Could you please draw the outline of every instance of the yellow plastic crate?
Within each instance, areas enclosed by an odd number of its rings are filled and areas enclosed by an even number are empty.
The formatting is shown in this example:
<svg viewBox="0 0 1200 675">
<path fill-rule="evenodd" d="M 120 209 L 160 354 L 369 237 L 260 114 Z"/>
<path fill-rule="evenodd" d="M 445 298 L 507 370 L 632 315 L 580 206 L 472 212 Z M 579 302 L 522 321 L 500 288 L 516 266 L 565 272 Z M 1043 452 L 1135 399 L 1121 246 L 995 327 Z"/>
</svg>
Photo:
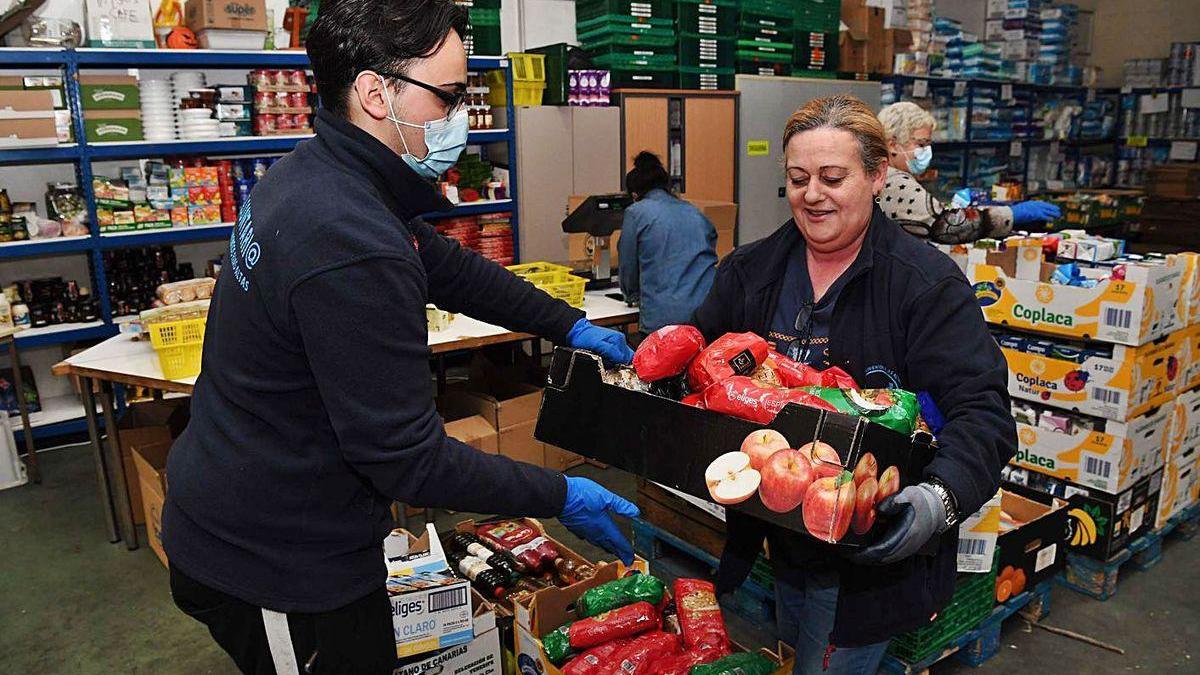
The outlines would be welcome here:
<svg viewBox="0 0 1200 675">
<path fill-rule="evenodd" d="M 546 82 L 526 81 L 513 81 L 514 106 L 537 106 L 541 105 L 546 86 Z M 505 84 L 504 71 L 488 71 L 486 82 L 489 88 L 488 101 L 489 105 L 497 107 L 503 107 L 507 105 L 507 95 Z"/>
<path fill-rule="evenodd" d="M 165 379 L 176 380 L 195 376 L 200 373 L 203 342 L 206 322 L 205 318 L 198 318 L 152 324 L 147 327 L 152 345 L 158 356 Z"/>
<path fill-rule="evenodd" d="M 537 272 L 520 275 L 525 279 L 552 297 L 560 299 L 572 306 L 578 308 L 583 306 L 585 288 L 587 280 L 563 271 L 551 271 L 547 272 Z"/>
<path fill-rule="evenodd" d="M 519 276 L 527 275 L 532 273 L 553 272 L 570 272 L 571 268 L 567 266 L 543 261 L 512 265 L 505 268 Z"/>
</svg>

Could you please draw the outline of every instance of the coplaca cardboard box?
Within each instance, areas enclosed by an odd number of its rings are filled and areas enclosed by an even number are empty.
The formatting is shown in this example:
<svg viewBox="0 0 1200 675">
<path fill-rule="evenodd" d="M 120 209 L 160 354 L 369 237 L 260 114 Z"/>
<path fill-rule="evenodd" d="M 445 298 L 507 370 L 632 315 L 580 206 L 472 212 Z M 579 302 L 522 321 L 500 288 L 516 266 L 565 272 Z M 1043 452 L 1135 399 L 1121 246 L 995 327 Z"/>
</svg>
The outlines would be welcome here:
<svg viewBox="0 0 1200 675">
<path fill-rule="evenodd" d="M 1008 241 L 1008 249 L 999 252 L 974 249 L 968 251 L 967 274 L 988 323 L 1039 333 L 1137 346 L 1171 333 L 1183 327 L 1180 305 L 1180 288 L 1184 281 L 1184 265 L 1178 256 L 1170 256 L 1161 264 L 1127 263 L 1124 280 L 1104 279 L 1091 289 L 1050 283 L 1054 265 L 1043 262 L 1040 240 L 1029 240 L 1025 243 Z M 1104 270 L 1084 269 L 1085 274 L 1104 275 Z"/>
<path fill-rule="evenodd" d="M 997 601 L 1002 602 L 1051 578 L 1065 565 L 1068 528 L 1068 501 L 1053 496 L 1048 505 L 1009 491 L 1001 490 L 1001 510 L 1022 524 L 1017 527 L 1000 533 L 998 540 L 999 556 L 999 573 L 997 581 Z M 1010 582 L 1007 589 L 1001 588 L 1003 580 Z"/>
<path fill-rule="evenodd" d="M 259 31 L 268 31 L 266 12 L 266 0 L 188 0 L 185 11 L 185 25 L 192 30 L 197 32 L 208 29 L 225 29 Z"/>
<path fill-rule="evenodd" d="M 1196 324 L 1178 333 L 1178 338 L 1181 343 L 1181 354 L 1180 358 L 1183 365 L 1183 374 L 1181 378 L 1180 389 L 1189 389 L 1200 385 L 1200 324 Z"/>
<path fill-rule="evenodd" d="M 1181 306 L 1185 325 L 1192 326 L 1200 324 L 1200 253 L 1192 252 L 1185 252 L 1177 254 L 1185 267 L 1184 282 L 1181 292 Z"/>
<path fill-rule="evenodd" d="M 1181 365 L 1185 357 L 1186 344 L 1178 332 L 1138 347 L 1113 345 L 1111 358 L 1093 351 L 1081 362 L 1005 347 L 1002 338 L 1001 347 L 1009 368 L 1008 391 L 1014 397 L 1118 421 L 1127 421 L 1155 407 L 1169 403 L 1175 396 L 1184 375 Z"/>
<path fill-rule="evenodd" d="M 142 516 L 146 525 L 147 537 L 151 548 L 165 566 L 169 566 L 168 559 L 162 544 L 162 514 L 167 488 L 166 464 L 171 444 L 167 442 L 153 442 L 134 446 L 133 461 L 136 474 L 127 474 L 127 478 L 132 484 L 134 475 L 140 487 L 139 491 Z"/>
<path fill-rule="evenodd" d="M 1106 562 L 1138 537 L 1155 528 L 1155 514 L 1163 479 L 1162 469 L 1142 478 L 1120 492 L 1115 494 L 1080 485 L 1051 476 L 1007 465 L 1002 471 L 1005 489 L 1047 504 L 1052 503 L 1052 496 L 1068 500 L 1068 532 L 1065 540 L 1068 551 Z"/>
<path fill-rule="evenodd" d="M 961 573 L 990 573 L 995 555 L 1001 520 L 1001 495 L 999 491 L 975 513 L 963 520 L 959 527 L 959 539 L 957 557 L 957 571 Z"/>
<path fill-rule="evenodd" d="M 1169 459 L 1164 469 L 1163 485 L 1158 500 L 1155 523 L 1155 528 L 1161 528 L 1167 525 L 1170 520 L 1184 509 L 1200 500 L 1200 448 L 1192 447 L 1180 455 Z"/>
<path fill-rule="evenodd" d="M 1164 462 L 1173 410 L 1173 406 L 1164 406 L 1127 423 L 1105 420 L 1102 430 L 1073 434 L 1048 430 L 1017 422 L 1018 450 L 1010 464 L 1067 480 L 1082 485 L 1110 492 L 1118 492 L 1161 467 Z"/>
<path fill-rule="evenodd" d="M 1170 426 L 1167 453 L 1167 459 L 1179 456 L 1191 449 L 1200 447 L 1200 384 L 1198 386 L 1181 392 L 1174 401 L 1174 415 Z"/>
</svg>

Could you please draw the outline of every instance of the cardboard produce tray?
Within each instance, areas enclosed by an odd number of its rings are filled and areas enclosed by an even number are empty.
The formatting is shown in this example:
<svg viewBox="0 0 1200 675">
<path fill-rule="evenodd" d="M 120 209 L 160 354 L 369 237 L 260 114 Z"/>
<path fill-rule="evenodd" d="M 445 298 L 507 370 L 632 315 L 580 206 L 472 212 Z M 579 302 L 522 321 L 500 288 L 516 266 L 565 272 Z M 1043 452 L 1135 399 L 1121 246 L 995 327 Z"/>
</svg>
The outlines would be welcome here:
<svg viewBox="0 0 1200 675">
<path fill-rule="evenodd" d="M 879 474 L 894 466 L 899 471 L 899 488 L 921 481 L 922 471 L 935 455 L 932 436 L 919 432 L 909 437 L 858 417 L 789 404 L 767 426 L 683 404 L 667 398 L 603 383 L 601 360 L 590 353 L 558 348 L 554 352 L 535 431 L 538 439 L 711 502 L 704 471 L 717 456 L 739 449 L 746 436 L 765 427 L 781 432 L 795 449 L 811 441 L 823 441 L 837 450 L 843 471 L 853 471 L 864 454 L 870 452 L 876 460 Z M 801 506 L 784 514 L 769 511 L 756 494 L 730 508 L 795 531 L 806 532 Z M 862 546 L 871 542 L 882 529 L 878 521 L 862 535 L 848 529 L 836 543 Z"/>
</svg>

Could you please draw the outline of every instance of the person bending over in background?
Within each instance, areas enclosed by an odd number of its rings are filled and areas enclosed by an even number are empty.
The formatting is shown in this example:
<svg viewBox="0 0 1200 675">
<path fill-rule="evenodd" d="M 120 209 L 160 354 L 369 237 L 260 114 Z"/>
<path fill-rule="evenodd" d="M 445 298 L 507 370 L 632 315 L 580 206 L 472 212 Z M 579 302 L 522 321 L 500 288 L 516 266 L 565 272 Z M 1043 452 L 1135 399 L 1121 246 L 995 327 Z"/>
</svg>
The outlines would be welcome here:
<svg viewBox="0 0 1200 675">
<path fill-rule="evenodd" d="M 717 234 L 713 225 L 695 206 L 670 194 L 668 173 L 658 156 L 644 150 L 635 157 L 633 169 L 626 175 L 626 187 L 637 202 L 626 209 L 618 246 L 620 287 L 628 302 L 639 301 L 639 323 L 641 334 L 646 335 L 664 326 L 686 323 L 709 292 L 715 275 Z"/>
<path fill-rule="evenodd" d="M 163 544 L 170 561 L 171 592 L 178 608 L 206 625 L 215 640 L 245 673 L 391 674 L 397 659 L 382 542 L 393 526 L 389 508 L 393 500 L 424 507 L 559 518 L 573 532 L 632 561 L 632 550 L 608 515 L 637 516 L 637 507 L 588 480 L 485 453 L 447 436 L 433 401 L 425 303 L 601 354 L 607 361 L 628 362 L 633 356 L 622 334 L 588 324 L 582 312 L 548 296 L 503 268 L 437 234 L 419 215 L 451 207 L 430 183 L 456 162 L 467 142 L 465 10 L 450 0 L 325 0 L 306 44 L 323 105 L 316 118 L 316 135 L 272 166 L 242 207 L 211 305 L 190 423 L 168 456 L 170 483 L 163 515 Z"/>
<path fill-rule="evenodd" d="M 911 234 L 942 244 L 968 243 L 983 238 L 1000 238 L 1010 233 L 1014 225 L 1057 219 L 1062 215 L 1058 207 L 1042 201 L 1026 201 L 1007 206 L 998 205 L 972 208 L 947 207 L 927 191 L 915 178 L 927 170 L 932 160 L 932 135 L 937 123 L 928 112 L 911 102 L 899 102 L 883 108 L 878 115 L 886 134 L 889 166 L 879 205 L 885 214 Z"/>
</svg>

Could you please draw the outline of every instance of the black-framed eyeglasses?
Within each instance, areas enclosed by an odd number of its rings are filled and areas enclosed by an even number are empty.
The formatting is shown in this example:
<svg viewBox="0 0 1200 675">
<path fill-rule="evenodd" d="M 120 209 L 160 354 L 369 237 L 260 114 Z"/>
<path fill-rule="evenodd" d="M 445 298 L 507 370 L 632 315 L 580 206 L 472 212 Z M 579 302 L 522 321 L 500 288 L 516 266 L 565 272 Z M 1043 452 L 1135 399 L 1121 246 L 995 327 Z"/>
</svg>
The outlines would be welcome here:
<svg viewBox="0 0 1200 675">
<path fill-rule="evenodd" d="M 797 332 L 797 336 L 790 345 L 789 351 L 796 360 L 805 360 L 813 338 L 813 326 L 815 302 L 810 300 L 802 303 L 794 322 L 794 328 Z"/>
<path fill-rule="evenodd" d="M 375 71 L 382 76 L 397 79 L 424 89 L 438 97 L 447 108 L 446 118 L 448 119 L 454 116 L 463 106 L 466 96 L 466 90 L 448 91 L 440 87 L 397 73 L 381 71 Z"/>
</svg>

